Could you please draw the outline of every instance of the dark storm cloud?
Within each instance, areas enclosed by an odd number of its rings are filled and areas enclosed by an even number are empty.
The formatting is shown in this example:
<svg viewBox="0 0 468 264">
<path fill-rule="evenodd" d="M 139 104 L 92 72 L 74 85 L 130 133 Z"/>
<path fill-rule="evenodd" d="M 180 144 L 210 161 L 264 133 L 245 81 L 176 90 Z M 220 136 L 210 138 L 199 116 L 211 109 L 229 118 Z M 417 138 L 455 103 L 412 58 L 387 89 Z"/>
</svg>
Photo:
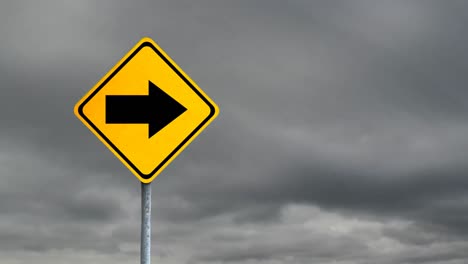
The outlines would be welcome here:
<svg viewBox="0 0 468 264">
<path fill-rule="evenodd" d="M 2 84 L 0 103 L 0 181 L 0 250 L 45 253 L 70 248 L 77 251 L 94 250 L 99 253 L 133 254 L 137 251 L 138 182 L 73 115 L 73 105 L 142 36 L 152 36 L 167 52 L 221 107 L 220 116 L 154 183 L 157 236 L 168 245 L 155 247 L 158 255 L 179 263 L 194 256 L 200 262 L 248 262 L 254 260 L 304 263 L 339 260 L 355 263 L 418 263 L 466 259 L 466 207 L 468 182 L 465 178 L 467 145 L 466 71 L 468 60 L 465 48 L 466 3 L 462 1 L 441 2 L 431 1 L 289 1 L 239 1 L 231 2 L 209 1 L 109 2 L 73 1 L 17 1 L 0 4 L 0 77 Z M 315 205 L 322 210 L 318 215 L 332 211 L 344 215 L 335 222 L 346 227 L 353 215 L 371 217 L 383 231 L 375 231 L 374 222 L 363 221 L 363 230 L 372 230 L 371 235 L 353 231 L 346 239 L 327 233 L 311 238 L 306 231 L 275 233 L 288 224 L 283 209 L 292 204 Z M 233 236 L 216 229 L 227 225 L 237 233 L 250 224 L 272 235 Z M 381 227 L 386 218 L 413 221 L 409 228 Z M 202 249 L 216 246 L 211 237 L 229 237 L 231 242 L 220 242 L 218 250 L 207 252 Z M 38 223 L 47 224 L 41 229 L 27 229 Z M 423 249 L 427 245 L 438 247 L 433 253 Z M 374 241 L 385 241 L 374 248 L 368 244 Z M 395 246 L 397 242 L 410 248 L 406 250 Z"/>
<path fill-rule="evenodd" d="M 463 155 L 468 149 L 464 141 L 466 112 L 464 91 L 466 60 L 462 37 L 465 16 L 446 18 L 446 15 L 462 8 L 462 2 L 432 9 L 429 5 L 412 3 L 407 6 L 413 13 L 405 11 L 406 5 L 401 2 L 388 6 L 367 2 L 352 9 L 339 9 L 333 17 L 337 21 L 322 21 L 322 26 L 330 31 L 325 39 L 331 35 L 341 40 L 340 44 L 333 43 L 337 52 L 354 52 L 344 55 L 343 61 L 356 64 L 354 69 L 349 69 L 355 76 L 336 75 L 327 88 L 316 87 L 315 82 L 310 80 L 311 89 L 301 89 L 305 85 L 287 86 L 282 90 L 260 94 L 265 97 L 277 95 L 265 108 L 278 115 L 276 120 L 279 124 L 271 129 L 288 130 L 295 125 L 304 131 L 303 145 L 312 144 L 300 159 L 301 165 L 294 161 L 285 168 L 277 168 L 265 160 L 284 161 L 276 153 L 284 153 L 277 142 L 263 140 L 268 146 L 261 145 L 261 135 L 246 134 L 242 136 L 230 134 L 245 145 L 236 146 L 238 141 L 226 139 L 216 152 L 217 156 L 231 156 L 229 163 L 214 169 L 213 175 L 222 175 L 223 166 L 235 166 L 231 181 L 205 186 L 210 190 L 194 194 L 186 199 L 193 201 L 200 197 L 200 208 L 217 212 L 231 202 L 242 208 L 246 201 L 268 205 L 274 202 L 278 207 L 289 202 L 312 202 L 326 207 L 333 205 L 341 208 L 370 210 L 376 213 L 396 212 L 396 214 L 430 204 L 439 199 L 460 196 L 466 191 L 467 181 L 464 176 Z M 313 149 L 315 142 L 323 140 L 340 148 L 356 147 L 356 154 L 331 156 L 318 149 Z M 264 124 L 268 121 L 255 119 L 259 112 L 250 112 L 251 122 L 237 121 L 238 126 Z M 392 12 L 403 12 L 403 22 L 397 21 L 398 17 L 390 21 L 382 21 L 376 16 L 381 15 L 386 19 L 392 16 Z M 256 132 L 266 137 L 278 133 L 265 128 Z M 229 117 L 224 115 L 231 128 L 225 129 L 224 134 L 236 129 Z M 299 155 L 291 155 L 280 165 L 285 165 L 291 160 L 297 160 Z M 203 199 L 205 194 L 223 198 L 210 201 Z M 285 110 L 285 104 L 291 112 L 270 109 L 271 105 Z M 261 109 L 264 105 L 254 104 L 251 109 Z M 386 27 L 389 31 L 378 32 L 379 26 Z M 294 116 L 287 113 L 296 113 L 294 121 L 285 118 Z M 260 172 L 254 171 L 256 167 L 266 168 Z M 249 178 L 248 174 L 256 174 L 255 178 Z M 260 62 L 263 70 L 268 66 Z M 384 42 L 379 42 L 382 38 L 389 38 Z M 352 159 L 343 162 L 340 158 Z M 368 27 L 360 30 L 359 25 Z M 214 176 L 201 176 L 207 179 Z"/>
</svg>

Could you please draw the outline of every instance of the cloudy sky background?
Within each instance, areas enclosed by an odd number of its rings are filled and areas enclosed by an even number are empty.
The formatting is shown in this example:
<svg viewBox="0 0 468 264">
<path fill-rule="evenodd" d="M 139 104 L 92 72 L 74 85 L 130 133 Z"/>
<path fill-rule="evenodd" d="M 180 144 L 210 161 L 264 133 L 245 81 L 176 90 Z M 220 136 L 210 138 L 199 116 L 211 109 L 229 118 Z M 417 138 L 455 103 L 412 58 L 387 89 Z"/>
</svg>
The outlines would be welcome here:
<svg viewBox="0 0 468 264">
<path fill-rule="evenodd" d="M 219 117 L 153 182 L 153 263 L 231 264 L 406 264 L 464 264 L 468 262 L 468 98 L 467 1 L 392 0 L 280 1 L 208 1 L 1 1 L 0 9 L 0 264 L 44 263 L 139 263 L 140 186 L 138 180 L 73 115 L 74 104 L 143 36 L 152 37 L 177 63 L 221 108 Z"/>
</svg>

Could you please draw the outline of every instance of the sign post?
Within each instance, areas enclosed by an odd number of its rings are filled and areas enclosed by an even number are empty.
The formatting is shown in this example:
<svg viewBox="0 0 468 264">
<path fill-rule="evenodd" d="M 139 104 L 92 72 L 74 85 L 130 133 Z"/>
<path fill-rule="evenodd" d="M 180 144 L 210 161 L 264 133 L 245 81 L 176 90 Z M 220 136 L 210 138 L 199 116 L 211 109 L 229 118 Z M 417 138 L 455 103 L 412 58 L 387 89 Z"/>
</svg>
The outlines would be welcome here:
<svg viewBox="0 0 468 264">
<path fill-rule="evenodd" d="M 151 183 L 141 183 L 141 243 L 140 248 L 141 246 L 140 256 L 141 264 L 151 264 Z"/>
<path fill-rule="evenodd" d="M 219 112 L 218 106 L 206 95 L 152 39 L 145 37 L 140 40 L 93 88 L 86 93 L 75 106 L 74 113 L 83 124 L 141 181 L 141 264 L 150 264 L 151 240 L 151 182 L 215 119 Z"/>
</svg>

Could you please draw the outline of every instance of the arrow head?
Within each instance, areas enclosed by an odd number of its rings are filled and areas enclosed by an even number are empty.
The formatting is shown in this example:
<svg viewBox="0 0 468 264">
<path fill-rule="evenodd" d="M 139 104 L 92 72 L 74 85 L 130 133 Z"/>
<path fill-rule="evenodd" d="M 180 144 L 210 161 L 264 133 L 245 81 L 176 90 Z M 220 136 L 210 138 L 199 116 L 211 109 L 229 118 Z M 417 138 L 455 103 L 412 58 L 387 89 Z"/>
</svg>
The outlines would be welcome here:
<svg viewBox="0 0 468 264">
<path fill-rule="evenodd" d="M 186 111 L 187 109 L 150 81 L 149 82 L 149 95 L 148 97 L 150 106 L 156 115 L 151 115 L 151 117 L 148 121 L 149 128 L 148 137 L 150 138 Z"/>
</svg>

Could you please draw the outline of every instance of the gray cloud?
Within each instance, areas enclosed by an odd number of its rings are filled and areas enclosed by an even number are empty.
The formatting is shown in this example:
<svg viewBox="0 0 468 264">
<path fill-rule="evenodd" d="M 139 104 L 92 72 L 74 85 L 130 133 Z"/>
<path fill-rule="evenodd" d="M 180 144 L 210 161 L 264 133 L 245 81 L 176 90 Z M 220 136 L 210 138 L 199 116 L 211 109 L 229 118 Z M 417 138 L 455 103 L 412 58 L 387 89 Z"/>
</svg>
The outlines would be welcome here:
<svg viewBox="0 0 468 264">
<path fill-rule="evenodd" d="M 254 263 L 445 263 L 466 263 L 466 196 L 465 163 L 467 124 L 466 91 L 467 53 L 465 47 L 466 2 L 394 1 L 390 2 L 362 1 L 248 1 L 224 2 L 207 0 L 195 3 L 188 1 L 98 1 L 18 1 L 0 4 L 0 77 L 3 89 L 0 98 L 0 245 L 1 263 L 54 263 L 73 262 L 130 263 L 138 257 L 139 183 L 73 115 L 73 105 L 141 36 L 150 36 L 220 105 L 220 117 L 154 181 L 154 257 L 166 263 Z"/>
</svg>

